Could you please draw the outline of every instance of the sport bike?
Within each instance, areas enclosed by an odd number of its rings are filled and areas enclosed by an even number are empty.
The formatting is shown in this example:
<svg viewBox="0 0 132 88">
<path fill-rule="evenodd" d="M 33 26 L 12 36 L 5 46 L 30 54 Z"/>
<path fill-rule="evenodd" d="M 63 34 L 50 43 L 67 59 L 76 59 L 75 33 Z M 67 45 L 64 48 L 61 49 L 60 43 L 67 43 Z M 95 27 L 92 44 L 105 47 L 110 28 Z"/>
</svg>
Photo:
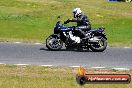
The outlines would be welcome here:
<svg viewBox="0 0 132 88">
<path fill-rule="evenodd" d="M 46 47 L 50 50 L 54 51 L 62 49 L 62 46 L 65 45 L 66 49 L 81 50 L 79 49 L 84 50 L 88 50 L 90 49 L 95 52 L 101 52 L 105 50 L 107 46 L 107 42 L 106 39 L 107 41 L 106 35 L 104 30 L 106 29 L 104 28 L 102 28 L 92 29 L 84 32 L 85 37 L 83 38 L 81 38 L 81 42 L 79 44 L 73 43 L 73 42 L 69 36 L 69 32 L 73 32 L 71 33 L 75 36 L 78 36 L 75 30 L 75 26 L 72 26 L 68 27 L 64 25 L 66 24 L 62 24 L 60 20 L 58 20 L 54 28 L 54 34 L 50 35 L 46 40 Z M 60 19 L 60 17 L 57 18 Z"/>
</svg>

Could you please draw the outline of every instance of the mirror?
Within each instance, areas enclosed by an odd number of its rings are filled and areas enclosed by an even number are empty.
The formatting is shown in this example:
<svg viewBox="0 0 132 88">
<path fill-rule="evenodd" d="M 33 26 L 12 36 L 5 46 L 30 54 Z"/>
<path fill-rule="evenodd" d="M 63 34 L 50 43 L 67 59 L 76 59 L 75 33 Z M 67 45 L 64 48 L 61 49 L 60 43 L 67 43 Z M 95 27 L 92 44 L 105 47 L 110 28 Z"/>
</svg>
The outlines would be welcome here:
<svg viewBox="0 0 132 88">
<path fill-rule="evenodd" d="M 60 17 L 61 16 L 56 17 L 59 19 Z"/>
</svg>

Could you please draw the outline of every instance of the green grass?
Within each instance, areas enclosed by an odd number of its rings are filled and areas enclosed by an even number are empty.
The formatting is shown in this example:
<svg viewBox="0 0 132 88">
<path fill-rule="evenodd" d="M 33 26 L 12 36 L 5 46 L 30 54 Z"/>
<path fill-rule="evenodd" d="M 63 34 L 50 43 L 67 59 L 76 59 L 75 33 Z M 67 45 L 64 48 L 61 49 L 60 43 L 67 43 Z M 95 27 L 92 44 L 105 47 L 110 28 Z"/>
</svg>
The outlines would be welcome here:
<svg viewBox="0 0 132 88">
<path fill-rule="evenodd" d="M 80 7 L 85 13 L 87 15 L 88 15 L 91 21 L 92 25 L 93 28 L 104 27 L 106 28 L 106 31 L 108 39 L 108 44 L 111 46 L 132 46 L 132 24 L 131 26 L 132 20 L 132 3 L 122 3 L 124 2 L 116 3 L 110 3 L 105 0 L 55 0 L 0 0 L 0 41 L 19 41 L 36 42 L 36 41 L 40 42 L 44 42 L 47 37 L 53 32 L 53 28 L 57 20 L 56 17 L 59 15 L 61 15 L 63 21 L 67 19 L 72 17 L 72 9 L 76 7 Z"/>
<path fill-rule="evenodd" d="M 24 66 L 6 65 L 0 65 L 0 88 L 130 88 L 132 87 L 132 83 L 128 84 L 87 84 L 83 86 L 81 86 L 77 84 L 75 79 L 76 75 L 78 69 L 77 68 L 57 67 L 50 67 L 32 66 Z M 121 71 L 105 69 L 87 69 L 88 73 L 91 74 L 100 74 L 104 73 L 108 74 L 113 73 L 113 74 L 118 73 L 118 74 L 123 73 L 132 74 L 132 71 Z"/>
</svg>

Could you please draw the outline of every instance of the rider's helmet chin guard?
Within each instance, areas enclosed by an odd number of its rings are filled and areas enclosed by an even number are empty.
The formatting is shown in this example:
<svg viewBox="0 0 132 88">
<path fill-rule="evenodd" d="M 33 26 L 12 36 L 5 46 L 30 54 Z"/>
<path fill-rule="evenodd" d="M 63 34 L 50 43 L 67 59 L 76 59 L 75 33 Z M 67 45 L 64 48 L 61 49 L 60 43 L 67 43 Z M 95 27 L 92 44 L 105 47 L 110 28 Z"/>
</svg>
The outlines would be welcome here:
<svg viewBox="0 0 132 88">
<path fill-rule="evenodd" d="M 73 9 L 73 13 L 75 19 L 76 18 L 82 14 L 82 12 L 80 8 L 77 8 Z"/>
</svg>

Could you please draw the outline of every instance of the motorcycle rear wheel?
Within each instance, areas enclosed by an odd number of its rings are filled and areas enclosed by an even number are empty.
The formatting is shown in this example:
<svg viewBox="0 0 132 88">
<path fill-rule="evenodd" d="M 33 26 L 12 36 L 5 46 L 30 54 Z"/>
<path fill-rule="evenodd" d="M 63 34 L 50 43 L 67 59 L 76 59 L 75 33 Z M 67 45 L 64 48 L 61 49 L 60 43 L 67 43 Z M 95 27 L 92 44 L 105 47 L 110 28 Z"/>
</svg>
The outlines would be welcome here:
<svg viewBox="0 0 132 88">
<path fill-rule="evenodd" d="M 98 43 L 94 43 L 90 45 L 90 49 L 94 52 L 102 52 L 106 49 L 107 45 L 107 42 L 105 38 L 101 37 L 99 37 L 99 39 Z"/>
</svg>

